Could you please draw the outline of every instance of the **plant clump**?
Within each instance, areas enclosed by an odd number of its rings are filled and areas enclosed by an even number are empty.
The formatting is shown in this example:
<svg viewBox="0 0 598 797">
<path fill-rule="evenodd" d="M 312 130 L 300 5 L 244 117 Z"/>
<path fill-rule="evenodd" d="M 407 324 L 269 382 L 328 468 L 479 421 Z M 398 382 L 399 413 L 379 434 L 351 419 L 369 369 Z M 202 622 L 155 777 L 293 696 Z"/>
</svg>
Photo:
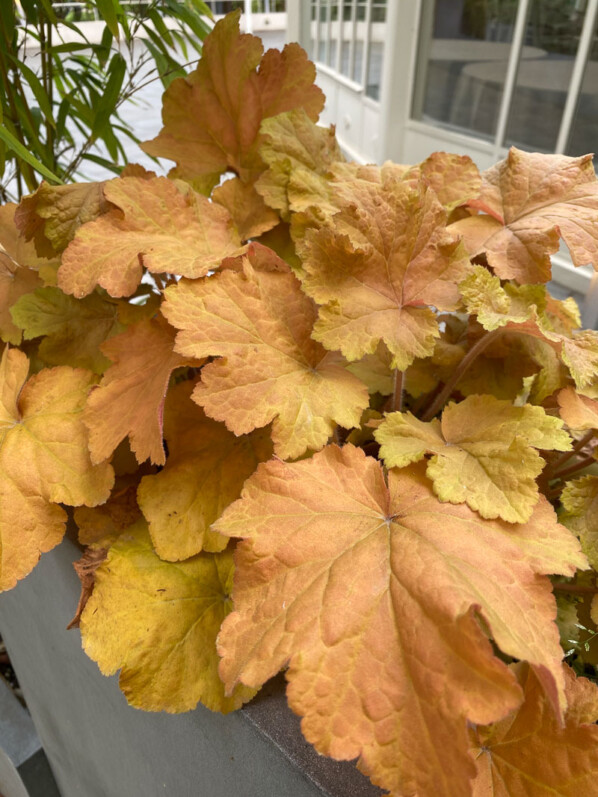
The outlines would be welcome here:
<svg viewBox="0 0 598 797">
<path fill-rule="evenodd" d="M 481 175 L 469 158 L 437 152 L 415 167 L 346 163 L 333 133 L 316 125 L 325 98 L 314 84 L 315 69 L 296 44 L 263 54 L 259 39 L 239 33 L 237 12 L 216 24 L 195 72 L 170 84 L 164 96 L 163 129 L 145 150 L 176 161 L 168 179 L 132 166 L 107 183 L 41 187 L 18 205 L 0 208 L 0 333 L 5 344 L 0 369 L 0 588 L 11 589 L 63 536 L 70 512 L 86 551 L 79 567 L 84 589 L 77 615 L 85 650 L 106 675 L 120 671 L 120 685 L 131 705 L 150 711 L 185 712 L 201 702 L 213 710 L 231 712 L 285 666 L 290 707 L 302 717 L 302 731 L 319 752 L 337 759 L 358 759 L 359 768 L 394 797 L 480 797 L 487 795 L 595 794 L 598 768 L 598 524 L 598 332 L 581 329 L 578 307 L 549 295 L 550 258 L 563 238 L 575 265 L 598 264 L 598 183 L 590 159 L 511 151 L 505 160 Z"/>
</svg>

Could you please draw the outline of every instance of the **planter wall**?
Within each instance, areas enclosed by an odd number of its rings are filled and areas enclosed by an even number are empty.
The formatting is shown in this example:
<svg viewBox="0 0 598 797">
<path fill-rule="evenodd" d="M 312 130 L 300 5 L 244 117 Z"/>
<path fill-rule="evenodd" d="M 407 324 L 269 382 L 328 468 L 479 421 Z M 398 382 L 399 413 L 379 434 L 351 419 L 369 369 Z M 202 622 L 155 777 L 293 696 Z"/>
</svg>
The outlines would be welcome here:
<svg viewBox="0 0 598 797">
<path fill-rule="evenodd" d="M 279 678 L 267 685 L 253 702 L 240 711 L 225 717 L 201 707 L 184 715 L 148 714 L 129 707 L 117 686 L 116 678 L 105 679 L 81 649 L 79 631 L 65 631 L 76 605 L 80 586 L 71 565 L 81 552 L 68 541 L 44 557 L 33 573 L 14 590 L 0 596 L 0 631 L 4 637 L 39 734 L 63 797 L 212 797 L 375 797 L 381 793 L 349 763 L 335 762 L 319 756 L 300 734 L 299 721 L 286 706 L 283 681 Z"/>
</svg>

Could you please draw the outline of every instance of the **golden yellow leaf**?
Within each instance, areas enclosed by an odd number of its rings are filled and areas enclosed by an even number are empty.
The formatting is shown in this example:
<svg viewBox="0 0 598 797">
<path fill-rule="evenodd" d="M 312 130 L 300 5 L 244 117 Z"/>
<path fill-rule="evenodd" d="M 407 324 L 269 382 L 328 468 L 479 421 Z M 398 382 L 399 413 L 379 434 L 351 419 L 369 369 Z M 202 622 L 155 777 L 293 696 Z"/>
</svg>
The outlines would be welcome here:
<svg viewBox="0 0 598 797">
<path fill-rule="evenodd" d="M 193 191 L 189 187 L 161 177 L 149 178 L 128 177 L 115 179 L 105 184 L 104 195 L 115 207 L 97 219 L 79 228 L 63 255 L 58 275 L 58 285 L 65 292 L 80 298 L 90 293 L 98 285 L 106 289 L 111 296 L 127 296 L 133 294 L 141 279 L 143 266 L 153 273 L 169 272 L 193 278 L 202 276 L 219 266 L 222 258 L 242 252 L 240 239 L 227 210 Z"/>
<path fill-rule="evenodd" d="M 377 784 L 401 794 L 467 797 L 474 766 L 467 754 L 466 722 L 489 722 L 481 717 L 501 718 L 519 705 L 521 692 L 505 665 L 495 657 L 481 627 L 486 628 L 498 647 L 507 654 L 533 663 L 555 705 L 563 698 L 562 652 L 554 619 L 557 612 L 549 580 L 539 574 L 562 570 L 570 574 L 586 562 L 574 537 L 560 524 L 546 499 L 539 501 L 528 524 L 514 526 L 501 521 L 485 521 L 464 505 L 440 504 L 433 494 L 422 464 L 388 472 L 388 487 L 380 464 L 349 444 L 340 449 L 332 445 L 305 461 L 288 464 L 275 459 L 261 466 L 245 485 L 241 499 L 230 506 L 214 527 L 224 535 L 246 538 L 237 548 L 233 614 L 225 621 L 217 643 L 223 659 L 220 672 L 229 688 L 238 682 L 257 687 L 288 663 L 289 705 L 303 717 L 302 731 L 321 753 L 344 760 L 360 756 L 360 766 Z"/>
<path fill-rule="evenodd" d="M 348 371 L 340 354 L 327 351 L 310 337 L 316 310 L 310 299 L 304 295 L 296 278 L 289 272 L 256 270 L 246 261 L 242 272 L 226 270 L 204 281 L 182 282 L 166 290 L 163 314 L 179 331 L 175 348 L 184 355 L 194 357 L 217 356 L 222 358 L 202 368 L 202 380 L 192 396 L 210 418 L 224 422 L 235 435 L 246 434 L 271 422 L 275 452 L 282 458 L 296 458 L 309 449 L 317 450 L 326 444 L 336 424 L 348 429 L 359 425 L 361 412 L 369 403 L 367 387 Z"/>
<path fill-rule="evenodd" d="M 35 566 L 41 553 L 49 550 L 59 543 L 64 535 L 66 514 L 57 504 L 93 506 L 107 500 L 114 478 L 112 469 L 108 464 L 93 466 L 90 460 L 87 445 L 87 434 L 81 419 L 81 412 L 94 377 L 89 372 L 63 367 L 42 371 L 26 382 L 29 361 L 21 351 L 5 349 L 0 367 L 0 590 L 10 589 Z"/>
<path fill-rule="evenodd" d="M 559 407 L 560 416 L 571 429 L 581 430 L 598 429 L 598 401 L 589 398 L 580 394 L 572 387 L 567 387 L 559 392 L 557 396 Z"/>
<path fill-rule="evenodd" d="M 329 349 L 339 350 L 351 361 L 372 353 L 382 339 L 393 355 L 392 367 L 404 371 L 416 357 L 430 356 L 439 333 L 437 318 L 430 305 L 442 309 L 455 309 L 460 301 L 457 286 L 469 270 L 469 262 L 458 242 L 445 228 L 446 213 L 432 191 L 388 176 L 380 183 L 362 180 L 354 184 L 351 202 L 332 218 L 329 226 L 309 231 L 299 249 L 307 275 L 303 280 L 304 290 L 320 305 L 319 316 L 313 336 Z"/>
<path fill-rule="evenodd" d="M 429 451 L 435 455 L 427 463 L 427 475 L 434 483 L 434 491 L 441 501 L 467 504 L 485 518 L 501 518 L 514 524 L 528 521 L 539 498 L 536 480 L 546 463 L 534 448 L 563 451 L 571 449 L 571 438 L 562 428 L 562 421 L 546 414 L 542 407 L 527 405 L 520 407 L 488 395 L 471 395 L 458 403 L 450 402 L 444 410 L 441 421 L 436 419 L 428 423 L 420 421 L 410 413 L 395 412 L 388 415 L 374 435 L 381 445 L 380 454 L 388 467 L 402 467 L 422 459 Z"/>
<path fill-rule="evenodd" d="M 70 364 L 76 367 L 89 368 L 100 375 L 111 363 L 101 352 L 99 347 L 108 338 L 124 329 L 124 325 L 119 322 L 117 303 L 107 301 L 95 293 L 81 299 L 66 295 L 60 289 L 53 287 L 43 287 L 21 297 L 10 310 L 13 321 L 19 329 L 23 331 L 25 340 L 43 337 L 39 347 L 38 354 L 42 361 L 50 365 Z"/>
<path fill-rule="evenodd" d="M 140 463 L 149 458 L 154 464 L 164 464 L 165 460 L 162 437 L 164 401 L 172 371 L 190 362 L 189 358 L 174 352 L 175 331 L 160 316 L 131 326 L 123 333 L 102 344 L 101 351 L 114 363 L 105 373 L 99 386 L 90 394 L 84 414 L 84 421 L 89 431 L 89 447 L 93 462 L 101 462 L 109 457 L 123 439 L 129 437 L 132 450 Z"/>
<path fill-rule="evenodd" d="M 84 650 L 96 662 L 105 675 L 112 675 L 121 669 L 119 683 L 130 705 L 144 710 L 177 713 L 193 709 L 200 701 L 211 710 L 226 713 L 238 708 L 255 694 L 255 690 L 237 686 L 232 696 L 226 696 L 218 674 L 218 659 L 215 642 L 222 622 L 232 607 L 229 596 L 232 583 L 233 567 L 232 550 L 213 554 L 203 553 L 187 561 L 174 564 L 163 561 L 154 553 L 145 521 L 140 520 L 128 529 L 110 549 L 107 558 L 96 571 L 94 590 L 82 615 L 80 625 Z"/>
<path fill-rule="evenodd" d="M 499 277 L 525 283 L 547 282 L 551 275 L 550 255 L 558 250 L 560 235 L 568 246 L 574 265 L 579 266 L 591 263 L 598 269 L 598 233 L 594 222 L 598 208 L 598 184 L 590 155 L 574 158 L 561 155 L 549 155 L 525 152 L 512 147 L 507 158 L 483 174 L 482 197 L 477 206 L 489 214 L 461 220 L 450 226 L 463 236 L 465 245 L 472 256 L 485 252 L 489 263 Z"/>
<path fill-rule="evenodd" d="M 244 482 L 255 470 L 259 462 L 269 459 L 273 451 L 268 429 L 236 437 L 222 424 L 209 419 L 191 399 L 194 383 L 186 380 L 172 388 L 166 400 L 164 431 L 169 453 L 165 467 L 157 474 L 144 476 L 138 490 L 138 502 L 149 525 L 150 533 L 157 553 L 163 560 L 176 561 L 189 558 L 203 550 L 213 552 L 222 551 L 229 541 L 210 527 L 228 505 L 239 496 Z"/>
<path fill-rule="evenodd" d="M 587 475 L 568 482 L 561 495 L 561 502 L 565 510 L 561 517 L 563 523 L 580 538 L 583 550 L 593 568 L 598 571 L 598 477 L 593 475 Z"/>
<path fill-rule="evenodd" d="M 565 726 L 561 728 L 535 673 L 527 665 L 518 665 L 514 668 L 524 690 L 525 700 L 520 710 L 490 727 L 479 727 L 470 731 L 472 750 L 478 771 L 473 787 L 472 797 L 578 797 L 595 794 L 598 778 L 598 726 L 589 724 L 598 720 L 598 687 L 585 678 L 576 678 L 566 665 L 567 694 L 570 704 Z"/>
<path fill-rule="evenodd" d="M 177 161 L 170 175 L 190 181 L 200 192 L 208 194 L 219 181 L 221 174 L 228 170 L 234 171 L 244 183 L 253 183 L 265 167 L 258 153 L 261 140 L 259 132 L 262 120 L 296 108 L 304 108 L 311 119 L 316 120 L 324 104 L 323 93 L 314 85 L 315 68 L 298 44 L 287 44 L 282 51 L 270 50 L 262 57 L 263 46 L 259 38 L 238 32 L 240 12 L 233 12 L 218 22 L 204 42 L 202 56 L 195 71 L 186 77 L 174 80 L 164 94 L 162 116 L 164 127 L 156 138 L 144 144 L 143 149 L 151 155 Z"/>
</svg>

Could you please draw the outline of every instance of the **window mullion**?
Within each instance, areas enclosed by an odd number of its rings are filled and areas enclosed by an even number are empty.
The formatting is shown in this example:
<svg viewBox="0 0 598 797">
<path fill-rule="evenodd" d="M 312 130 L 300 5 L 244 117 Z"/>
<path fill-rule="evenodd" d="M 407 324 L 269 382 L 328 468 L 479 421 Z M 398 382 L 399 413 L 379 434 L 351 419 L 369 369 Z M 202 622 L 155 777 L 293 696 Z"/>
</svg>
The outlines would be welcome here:
<svg viewBox="0 0 598 797">
<path fill-rule="evenodd" d="M 365 34 L 363 44 L 363 57 L 360 83 L 365 92 L 367 86 L 369 63 L 369 55 L 371 31 L 372 4 L 373 0 L 368 0 L 366 7 L 366 17 L 364 26 Z"/>
<path fill-rule="evenodd" d="M 512 42 L 501 103 L 499 113 L 496 133 L 494 143 L 497 150 L 502 148 L 506 130 L 511 103 L 517 76 L 517 72 L 525 35 L 530 0 L 520 0 L 517 11 Z"/>
<path fill-rule="evenodd" d="M 556 145 L 556 153 L 563 153 L 566 149 L 584 76 L 586 66 L 591 49 L 596 25 L 596 20 L 598 9 L 598 0 L 589 0 L 582 31 L 576 56 Z"/>
</svg>

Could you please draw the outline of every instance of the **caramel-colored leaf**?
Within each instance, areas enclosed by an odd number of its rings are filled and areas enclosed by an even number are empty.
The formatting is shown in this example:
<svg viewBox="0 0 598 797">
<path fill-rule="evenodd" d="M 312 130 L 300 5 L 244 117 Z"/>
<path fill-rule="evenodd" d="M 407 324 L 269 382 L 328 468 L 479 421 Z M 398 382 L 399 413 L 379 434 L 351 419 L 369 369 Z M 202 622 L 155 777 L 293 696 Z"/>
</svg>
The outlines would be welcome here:
<svg viewBox="0 0 598 797">
<path fill-rule="evenodd" d="M 589 398 L 580 394 L 572 387 L 567 387 L 559 392 L 557 396 L 560 415 L 566 424 L 573 429 L 580 430 L 598 429 L 598 401 Z"/>
<path fill-rule="evenodd" d="M 94 376 L 88 372 L 62 367 L 42 371 L 25 383 L 28 371 L 28 360 L 21 351 L 5 349 L 0 367 L 0 560 L 0 590 L 10 589 L 35 566 L 41 553 L 49 550 L 59 543 L 64 535 L 66 514 L 57 504 L 63 503 L 74 506 L 85 504 L 92 506 L 104 502 L 108 496 L 114 479 L 112 468 L 107 464 L 95 466 L 90 461 L 87 444 L 87 433 L 80 416 Z"/>
<path fill-rule="evenodd" d="M 67 630 L 79 627 L 82 614 L 85 607 L 93 591 L 95 584 L 95 572 L 100 565 L 105 560 L 108 550 L 99 548 L 90 548 L 85 550 L 81 558 L 72 564 L 81 583 L 81 591 L 77 607 L 73 618 L 67 626 Z"/>
<path fill-rule="evenodd" d="M 561 517 L 563 523 L 580 538 L 583 550 L 594 569 L 598 571 L 598 476 L 588 475 L 567 483 L 561 495 L 561 502 L 565 511 Z"/>
<path fill-rule="evenodd" d="M 525 283 L 547 282 L 551 275 L 550 255 L 558 250 L 560 235 L 568 246 L 574 266 L 592 264 L 598 269 L 598 232 L 595 221 L 598 210 L 598 184 L 590 155 L 574 158 L 561 155 L 549 155 L 525 152 L 512 147 L 507 158 L 483 174 L 482 198 L 478 206 L 491 215 L 476 216 L 458 221 L 451 227 L 463 235 L 466 247 L 472 256 L 485 252 L 489 263 L 499 277 Z"/>
<path fill-rule="evenodd" d="M 287 44 L 282 51 L 270 50 L 262 57 L 263 46 L 259 38 L 238 32 L 240 12 L 234 12 L 219 21 L 204 42 L 202 56 L 194 72 L 171 83 L 164 96 L 162 116 L 164 127 L 156 138 L 144 144 L 143 149 L 151 155 L 175 160 L 177 165 L 170 174 L 191 182 L 203 193 L 208 194 L 225 171 L 232 170 L 246 183 L 253 183 L 265 167 L 258 153 L 261 140 L 259 133 L 262 120 L 296 108 L 303 108 L 312 120 L 316 121 L 324 103 L 323 93 L 314 85 L 315 68 L 298 44 Z"/>
<path fill-rule="evenodd" d="M 478 771 L 473 787 L 473 797 L 578 797 L 595 793 L 598 776 L 598 726 L 585 723 L 596 721 L 589 716 L 598 717 L 598 712 L 587 711 L 591 702 L 598 706 L 598 687 L 583 677 L 575 680 L 572 672 L 566 667 L 567 694 L 570 704 L 565 726 L 560 726 L 535 673 L 526 665 L 519 665 L 516 669 L 526 700 L 516 713 L 489 727 L 479 727 L 470 731 L 472 750 Z"/>
<path fill-rule="evenodd" d="M 39 226 L 32 239 L 27 239 L 25 234 L 19 231 L 16 221 L 17 216 L 27 199 L 26 197 L 19 206 L 12 202 L 0 206 L 0 249 L 4 249 L 13 260 L 21 266 L 40 271 L 40 275 L 45 279 L 44 273 L 51 273 L 58 265 L 58 256 L 48 239 L 43 234 L 43 230 Z M 39 224 L 43 226 L 43 220 L 38 219 Z"/>
<path fill-rule="evenodd" d="M 184 282 L 167 289 L 163 312 L 167 319 L 180 330 L 176 344 L 177 351 L 192 357 L 217 356 L 222 358 L 202 368 L 202 380 L 192 396 L 210 418 L 224 422 L 235 435 L 246 434 L 272 422 L 272 436 L 276 453 L 283 458 L 297 458 L 308 449 L 317 450 L 325 445 L 337 424 L 346 428 L 357 426 L 363 409 L 369 405 L 367 388 L 358 378 L 348 372 L 340 355 L 328 352 L 310 336 L 316 312 L 314 305 L 302 292 L 298 281 L 291 273 L 257 271 L 246 261 L 243 272 L 224 271 L 203 282 Z"/>
<path fill-rule="evenodd" d="M 224 549 L 229 540 L 209 528 L 226 507 L 239 496 L 244 482 L 255 470 L 259 462 L 269 459 L 273 453 L 269 430 L 260 430 L 249 435 L 235 436 L 222 424 L 209 419 L 190 398 L 195 383 L 188 381 L 173 387 L 166 401 L 164 431 L 169 453 L 165 467 L 158 474 L 145 476 L 142 480 L 138 492 L 139 504 L 148 523 L 153 543 L 159 556 L 167 561 L 178 561 L 197 554 L 202 550 L 216 552 Z"/>
<path fill-rule="evenodd" d="M 74 521 L 78 528 L 78 537 L 80 544 L 94 550 L 107 549 L 117 540 L 121 533 L 141 517 L 141 511 L 138 505 L 136 496 L 139 483 L 139 474 L 117 476 L 113 490 L 107 501 L 98 507 L 79 507 L 74 510 Z M 116 464 L 113 460 L 113 466 L 116 470 Z"/>
<path fill-rule="evenodd" d="M 95 572 L 95 587 L 81 618 L 80 624 L 84 650 L 107 676 L 121 670 L 119 684 L 130 704 L 143 710 L 177 713 L 193 709 L 199 701 L 212 710 L 226 713 L 238 708 L 256 693 L 251 688 L 237 687 L 231 696 L 226 696 L 218 674 L 218 659 L 215 643 L 222 621 L 229 612 L 233 569 L 232 552 L 204 553 L 186 561 L 173 564 L 162 561 L 153 550 L 146 524 L 141 520 L 129 528 L 111 548 L 106 559 Z"/>
<path fill-rule="evenodd" d="M 331 225 L 318 230 L 310 230 L 300 249 L 307 277 L 303 280 L 303 288 L 320 305 L 319 318 L 314 328 L 314 337 L 330 349 L 340 350 L 349 360 L 356 360 L 374 351 L 382 339 L 393 355 L 392 367 L 404 370 L 417 358 L 431 355 L 439 330 L 435 313 L 427 304 L 443 309 L 455 309 L 459 301 L 457 286 L 470 267 L 457 239 L 445 229 L 446 213 L 432 191 L 391 177 L 380 183 L 361 181 L 354 186 L 352 202 L 332 218 Z"/>
<path fill-rule="evenodd" d="M 450 211 L 470 200 L 477 198 L 480 192 L 482 181 L 479 171 L 470 157 L 443 152 L 435 152 L 419 165 L 421 173 L 428 185 L 433 189 L 442 205 Z"/>
<path fill-rule="evenodd" d="M 123 330 L 123 325 L 118 321 L 118 304 L 107 301 L 96 294 L 79 299 L 66 295 L 59 288 L 45 287 L 21 297 L 11 309 L 11 316 L 17 327 L 23 331 L 25 340 L 43 337 L 39 350 L 39 357 L 49 365 L 69 364 L 78 367 L 84 367 L 101 374 L 111 363 L 101 352 L 99 347 L 106 339 Z"/>
<path fill-rule="evenodd" d="M 105 342 L 100 349 L 114 364 L 106 371 L 99 386 L 90 394 L 84 414 L 84 421 L 89 431 L 89 447 L 93 462 L 100 462 L 108 458 L 125 437 L 129 437 L 132 450 L 140 463 L 149 458 L 154 464 L 165 464 L 163 441 L 163 407 L 171 373 L 178 367 L 189 364 L 190 360 L 174 351 L 175 331 L 159 316 L 131 326 L 123 333 Z"/>
<path fill-rule="evenodd" d="M 434 454 L 427 464 L 427 474 L 434 484 L 434 490 L 440 500 L 455 503 L 465 502 L 485 518 L 501 518 L 514 524 L 528 521 L 539 498 L 536 478 L 546 464 L 535 448 L 564 451 L 571 449 L 571 438 L 562 428 L 562 421 L 546 414 L 543 408 L 530 405 L 516 407 L 509 401 L 502 401 L 488 395 L 471 395 L 459 403 L 449 403 L 443 412 L 441 421 L 435 419 L 428 423 L 420 421 L 410 413 L 395 412 L 388 415 L 374 435 L 381 446 L 380 454 L 388 467 L 401 467 L 420 460 L 429 452 Z"/>
<path fill-rule="evenodd" d="M 43 285 L 36 271 L 19 265 L 0 246 L 0 336 L 2 340 L 13 345 L 17 345 L 21 342 L 22 336 L 21 328 L 16 325 L 11 314 L 11 310 L 18 300 Z"/>
<path fill-rule="evenodd" d="M 193 278 L 203 276 L 218 266 L 223 258 L 241 252 L 241 241 L 227 210 L 184 186 L 162 177 L 150 178 L 129 177 L 114 179 L 105 185 L 104 192 L 107 199 L 116 207 L 96 220 L 81 227 L 64 253 L 58 275 L 58 285 L 65 292 L 80 298 L 88 294 L 98 285 L 106 289 L 111 296 L 127 296 L 133 294 L 141 279 L 143 266 L 153 273 L 169 272 Z"/>
<path fill-rule="evenodd" d="M 240 237 L 244 241 L 259 236 L 275 227 L 280 221 L 278 214 L 265 204 L 264 200 L 257 192 L 253 184 L 244 183 L 237 177 L 224 182 L 213 191 L 212 200 L 227 209 L 235 225 Z"/>
<path fill-rule="evenodd" d="M 108 211 L 109 205 L 103 193 L 104 183 L 99 182 L 79 183 L 60 186 L 51 186 L 43 181 L 34 194 L 28 197 L 26 202 L 22 203 L 15 216 L 16 225 L 26 238 L 32 236 L 41 219 L 44 234 L 56 251 L 60 252 L 70 243 L 79 227 Z"/>
<path fill-rule="evenodd" d="M 474 766 L 467 754 L 466 723 L 499 719 L 519 705 L 521 693 L 505 665 L 494 656 L 477 617 L 503 652 L 533 663 L 555 704 L 563 693 L 562 654 L 554 620 L 556 609 L 549 581 L 538 574 L 573 570 L 586 564 L 574 537 L 558 524 L 548 501 L 540 500 L 528 524 L 515 526 L 499 521 L 485 521 L 464 505 L 439 504 L 421 465 L 388 472 L 388 488 L 381 465 L 349 444 L 340 449 L 332 445 L 305 461 L 290 464 L 275 460 L 263 464 L 247 482 L 241 498 L 227 509 L 215 528 L 226 535 L 247 538 L 237 547 L 233 613 L 225 622 L 219 638 L 222 676 L 229 688 L 239 681 L 257 687 L 288 662 L 289 703 L 303 717 L 302 731 L 321 753 L 344 760 L 360 756 L 360 766 L 377 784 L 401 794 L 467 797 Z"/>
</svg>

